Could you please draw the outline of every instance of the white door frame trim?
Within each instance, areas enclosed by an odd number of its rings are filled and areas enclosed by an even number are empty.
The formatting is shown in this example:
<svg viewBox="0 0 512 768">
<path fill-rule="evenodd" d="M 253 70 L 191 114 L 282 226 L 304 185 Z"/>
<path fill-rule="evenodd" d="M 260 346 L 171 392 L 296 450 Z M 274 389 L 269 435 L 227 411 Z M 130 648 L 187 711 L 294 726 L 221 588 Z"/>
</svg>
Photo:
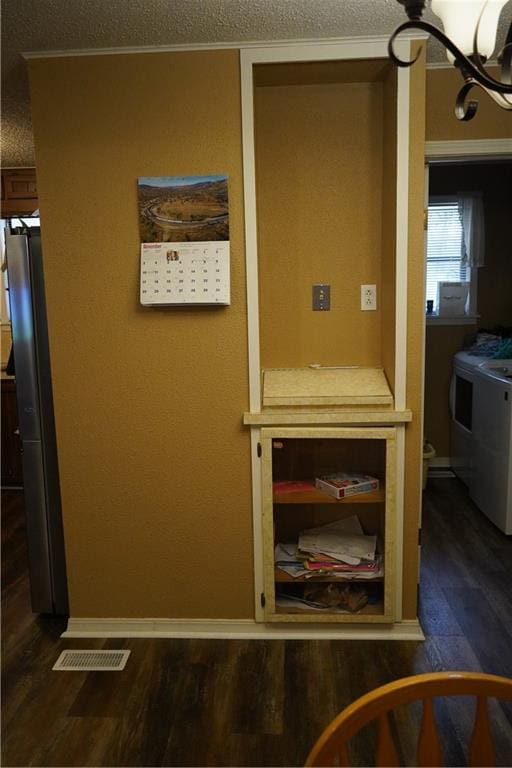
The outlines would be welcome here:
<svg viewBox="0 0 512 768">
<path fill-rule="evenodd" d="M 255 156 L 254 137 L 254 97 L 253 66 L 260 63 L 295 62 L 379 58 L 388 59 L 387 38 L 361 39 L 354 38 L 335 41 L 303 43 L 242 48 L 240 52 L 244 194 L 248 331 L 249 387 L 250 413 L 259 413 L 261 405 L 261 383 L 257 234 Z M 408 218 L 409 180 L 409 102 L 410 75 L 408 70 L 400 69 L 397 75 L 397 179 L 396 184 L 397 206 L 396 235 L 396 308 L 395 409 L 404 410 L 406 403 Z M 264 612 L 260 602 L 263 590 L 263 566 L 261 516 L 261 461 L 257 454 L 260 432 L 258 428 L 251 427 L 251 448 L 255 589 L 255 616 L 257 621 L 264 621 Z M 396 618 L 400 619 L 402 611 L 403 519 L 404 436 L 402 428 L 399 432 L 397 456 L 396 541 Z M 402 39 L 396 42 L 396 51 L 404 60 L 410 57 L 411 39 Z"/>
<path fill-rule="evenodd" d="M 462 160 L 466 158 L 471 161 L 480 156 L 485 157 L 493 156 L 498 157 L 502 156 L 512 158 L 512 139 L 504 138 L 503 139 L 465 140 L 441 141 L 426 141 L 425 146 L 425 155 L 427 162 L 439 160 L 446 161 L 455 160 Z"/>
</svg>

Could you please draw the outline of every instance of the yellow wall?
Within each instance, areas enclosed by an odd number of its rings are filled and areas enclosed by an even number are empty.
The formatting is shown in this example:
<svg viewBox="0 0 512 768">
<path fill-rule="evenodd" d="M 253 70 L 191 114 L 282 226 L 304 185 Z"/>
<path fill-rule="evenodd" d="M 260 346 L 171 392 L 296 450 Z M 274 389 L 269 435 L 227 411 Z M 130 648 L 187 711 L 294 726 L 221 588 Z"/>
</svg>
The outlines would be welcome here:
<svg viewBox="0 0 512 768">
<path fill-rule="evenodd" d="M 0 359 L 2 370 L 6 366 L 9 358 L 11 347 L 12 341 L 10 325 L 5 325 L 1 327 L 0 346 Z"/>
<path fill-rule="evenodd" d="M 360 284 L 367 283 L 380 284 L 381 256 L 382 161 L 382 82 L 357 83 L 320 82 L 315 84 L 274 85 L 255 88 L 255 113 L 261 352 L 262 367 L 294 367 L 313 363 L 371 365 L 381 365 L 381 311 L 360 312 Z M 312 286 L 316 283 L 331 284 L 331 311 L 312 311 Z"/>
<path fill-rule="evenodd" d="M 241 414 L 247 407 L 246 308 L 244 277 L 240 98 L 238 53 L 231 50 L 37 60 L 30 63 L 33 111 L 45 257 L 54 386 L 72 616 L 248 617 L 253 615 L 249 439 L 241 427 Z M 137 219 L 136 178 L 140 175 L 178 175 L 227 172 L 230 176 L 232 307 L 220 310 L 153 311 L 138 304 L 139 247 Z M 407 405 L 414 410 L 414 423 L 407 428 L 404 551 L 404 613 L 412 619 L 416 611 L 417 535 L 420 491 L 421 433 L 420 429 L 423 288 L 422 180 L 424 115 L 423 67 L 413 67 L 411 178 Z M 379 282 L 378 261 L 372 252 L 380 246 L 380 184 L 371 190 L 360 180 L 351 201 L 367 198 L 377 206 L 379 231 L 332 235 L 323 221 L 318 229 L 334 258 L 345 241 L 365 248 L 347 248 L 341 276 L 351 281 L 350 270 L 358 270 L 357 282 Z M 361 321 L 352 328 L 368 362 L 381 360 L 378 314 L 355 312 Z M 364 125 L 353 124 L 350 136 L 360 133 L 367 145 L 372 136 L 371 114 L 381 115 L 381 86 L 357 87 L 342 83 L 343 96 L 349 92 L 362 102 L 377 94 Z M 363 172 L 381 180 L 383 160 L 380 148 Z M 307 281 L 324 280 L 323 275 L 310 274 Z M 266 364 L 274 364 L 270 343 Z"/>
<path fill-rule="evenodd" d="M 426 115 L 426 138 L 430 141 L 492 139 L 501 138 L 512 138 L 512 123 L 509 112 L 501 109 L 482 91 L 478 88 L 474 88 L 470 93 L 469 99 L 478 101 L 479 105 L 476 116 L 468 122 L 458 121 L 454 115 L 455 98 L 462 84 L 462 80 L 459 73 L 453 68 L 428 70 L 427 74 Z M 491 68 L 490 73 L 499 78 L 499 69 Z"/>
<path fill-rule="evenodd" d="M 381 222 L 382 261 L 381 268 L 380 302 L 382 322 L 381 340 L 382 352 L 382 363 L 393 392 L 395 383 L 396 292 L 396 195 L 392 193 L 396 180 L 397 121 L 396 110 L 385 108 L 383 118 L 383 188 Z M 397 81 L 397 68 L 391 65 L 384 80 L 384 105 L 396 103 Z"/>
<path fill-rule="evenodd" d="M 46 59 L 29 63 L 44 249 L 49 321 L 71 610 L 73 617 L 249 617 L 253 615 L 253 575 L 249 436 L 240 423 L 248 404 L 239 78 L 239 59 L 236 50 Z M 139 175 L 177 175 L 229 173 L 232 301 L 230 308 L 162 311 L 141 308 L 138 301 L 139 257 L 136 180 Z"/>
</svg>

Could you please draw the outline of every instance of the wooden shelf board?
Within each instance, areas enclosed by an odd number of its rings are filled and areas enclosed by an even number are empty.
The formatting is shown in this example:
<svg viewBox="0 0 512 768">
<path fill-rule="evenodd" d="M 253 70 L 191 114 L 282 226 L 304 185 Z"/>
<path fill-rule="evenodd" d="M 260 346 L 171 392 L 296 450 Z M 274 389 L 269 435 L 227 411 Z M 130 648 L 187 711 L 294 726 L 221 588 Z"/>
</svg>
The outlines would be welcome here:
<svg viewBox="0 0 512 768">
<path fill-rule="evenodd" d="M 412 421 L 412 412 L 408 410 L 397 411 L 393 409 L 388 410 L 371 408 L 364 410 L 358 410 L 340 407 L 337 411 L 331 408 L 323 410 L 316 410 L 309 408 L 305 411 L 297 407 L 293 409 L 269 411 L 265 408 L 261 412 L 253 413 L 248 412 L 244 413 L 243 421 L 244 425 L 270 426 L 324 425 L 328 426 L 351 425 L 362 425 L 366 426 L 405 423 Z"/>
<path fill-rule="evenodd" d="M 386 405 L 392 407 L 393 397 L 383 369 L 379 367 L 349 366 L 330 366 L 323 368 L 294 368 L 264 369 L 262 377 L 262 401 L 264 406 L 322 405 L 326 406 L 347 405 Z"/>
<path fill-rule="evenodd" d="M 377 577 L 369 579 L 355 579 L 351 577 L 346 578 L 342 578 L 330 575 L 305 577 L 306 576 L 293 577 L 277 567 L 275 569 L 275 582 L 284 583 L 304 583 L 333 582 L 337 583 L 344 582 L 356 583 L 364 585 L 366 583 L 376 583 L 384 581 L 384 577 Z"/>
<path fill-rule="evenodd" d="M 313 489 L 306 491 L 300 491 L 285 493 L 273 493 L 273 500 L 274 504 L 364 504 L 383 503 L 385 500 L 385 489 L 382 487 L 377 490 L 365 493 L 359 493 L 340 499 L 335 498 L 318 489 Z"/>
<path fill-rule="evenodd" d="M 315 616 L 320 617 L 324 616 L 343 617 L 349 617 L 354 620 L 359 616 L 383 616 L 383 602 L 368 604 L 363 608 L 355 613 L 341 611 L 315 610 L 304 609 L 292 606 L 288 607 L 284 607 L 276 606 L 275 610 L 277 614 L 283 615 L 292 614 L 298 614 L 308 616 Z"/>
</svg>

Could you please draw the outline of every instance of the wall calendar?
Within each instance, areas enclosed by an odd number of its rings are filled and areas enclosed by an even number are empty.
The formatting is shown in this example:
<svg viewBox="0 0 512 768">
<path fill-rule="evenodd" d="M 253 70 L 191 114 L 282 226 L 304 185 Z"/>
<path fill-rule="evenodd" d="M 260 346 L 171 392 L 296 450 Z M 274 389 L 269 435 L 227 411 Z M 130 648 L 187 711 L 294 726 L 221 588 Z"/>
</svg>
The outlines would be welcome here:
<svg viewBox="0 0 512 768">
<path fill-rule="evenodd" d="M 146 306 L 215 305 L 225 306 L 230 304 L 230 262 L 229 237 L 228 176 L 209 176 L 167 177 L 142 177 L 138 179 L 139 216 L 141 238 L 140 303 Z"/>
<path fill-rule="evenodd" d="M 216 242 L 142 244 L 141 265 L 141 283 L 140 300 L 143 305 L 187 304 L 217 304 L 226 305 L 230 304 L 229 285 L 229 243 Z"/>
</svg>

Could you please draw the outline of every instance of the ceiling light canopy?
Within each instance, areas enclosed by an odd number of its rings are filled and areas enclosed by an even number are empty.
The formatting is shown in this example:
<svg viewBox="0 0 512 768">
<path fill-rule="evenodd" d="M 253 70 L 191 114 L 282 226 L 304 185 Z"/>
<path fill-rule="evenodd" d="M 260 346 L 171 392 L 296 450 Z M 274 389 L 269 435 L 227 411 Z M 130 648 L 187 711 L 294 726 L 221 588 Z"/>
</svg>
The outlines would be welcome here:
<svg viewBox="0 0 512 768">
<path fill-rule="evenodd" d="M 427 32 L 441 42 L 446 47 L 448 59 L 461 73 L 464 83 L 457 96 L 455 110 L 458 120 L 470 120 L 476 114 L 478 102 L 473 100 L 466 101 L 466 97 L 474 86 L 482 88 L 503 109 L 512 110 L 512 23 L 509 29 L 505 45 L 498 57 L 498 62 L 501 66 L 501 80 L 491 77 L 485 69 L 484 64 L 494 53 L 499 17 L 508 0 L 431 0 L 431 9 L 442 21 L 444 31 L 422 19 L 423 11 L 426 5 L 426 0 L 397 0 L 404 6 L 409 20 L 398 26 L 390 38 L 388 47 L 391 59 L 399 66 L 411 66 L 417 59 L 420 53 L 411 61 L 403 61 L 396 56 L 393 49 L 394 40 L 403 30 L 415 28 Z"/>
</svg>

